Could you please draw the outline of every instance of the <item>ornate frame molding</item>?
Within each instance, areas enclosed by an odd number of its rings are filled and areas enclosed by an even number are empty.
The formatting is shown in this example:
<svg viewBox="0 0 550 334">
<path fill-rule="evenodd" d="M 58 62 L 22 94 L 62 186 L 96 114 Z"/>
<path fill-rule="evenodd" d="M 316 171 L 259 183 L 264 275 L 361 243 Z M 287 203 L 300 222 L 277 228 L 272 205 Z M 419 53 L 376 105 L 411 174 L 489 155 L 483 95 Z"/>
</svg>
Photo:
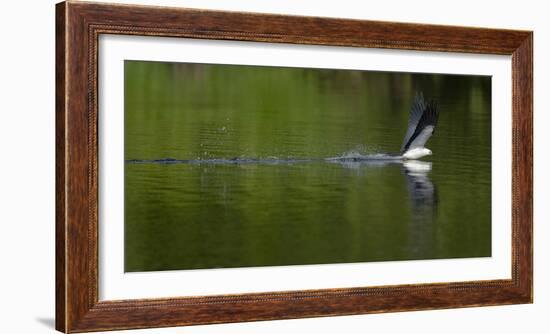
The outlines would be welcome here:
<svg viewBox="0 0 550 334">
<path fill-rule="evenodd" d="M 199 10 L 175 8 L 107 4 L 66 1 L 56 6 L 56 283 L 56 329 L 65 332 L 76 332 L 277 319 L 417 310 L 526 303 L 532 303 L 533 256 L 532 251 L 532 183 L 533 39 L 531 31 L 521 31 L 370 21 Z M 98 39 L 101 34 L 138 35 L 342 46 L 512 55 L 513 160 L 512 165 L 512 279 L 498 280 L 296 291 L 230 295 L 113 301 L 98 301 L 97 194 L 97 145 Z"/>
</svg>

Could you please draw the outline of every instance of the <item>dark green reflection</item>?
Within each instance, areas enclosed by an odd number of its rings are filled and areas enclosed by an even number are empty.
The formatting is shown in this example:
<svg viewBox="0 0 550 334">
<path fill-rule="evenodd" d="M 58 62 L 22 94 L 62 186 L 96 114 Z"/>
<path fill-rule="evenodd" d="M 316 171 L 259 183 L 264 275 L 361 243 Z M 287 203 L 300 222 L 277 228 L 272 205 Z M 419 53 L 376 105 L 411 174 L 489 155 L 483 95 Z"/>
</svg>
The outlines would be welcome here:
<svg viewBox="0 0 550 334">
<path fill-rule="evenodd" d="M 137 271 L 332 263 L 491 256 L 491 77 L 289 68 L 125 61 L 125 160 L 149 160 L 169 158 L 196 161 L 182 164 L 125 163 L 125 271 Z M 398 151 L 406 129 L 409 107 L 417 90 L 438 101 L 441 112 L 436 132 L 427 145 L 433 152 L 426 169 L 396 164 L 344 164 L 319 161 L 299 163 L 284 162 L 294 158 L 327 158 L 353 151 L 363 154 Z M 198 161 L 218 158 L 257 158 L 274 160 L 280 163 L 215 164 Z"/>
</svg>

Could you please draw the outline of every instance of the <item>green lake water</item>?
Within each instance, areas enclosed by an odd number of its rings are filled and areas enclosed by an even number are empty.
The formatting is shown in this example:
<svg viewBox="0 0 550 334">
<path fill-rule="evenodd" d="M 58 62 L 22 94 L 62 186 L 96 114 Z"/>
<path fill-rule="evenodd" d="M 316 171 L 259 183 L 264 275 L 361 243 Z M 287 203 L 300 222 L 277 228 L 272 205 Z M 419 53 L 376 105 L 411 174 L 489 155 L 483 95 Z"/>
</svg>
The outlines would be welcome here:
<svg viewBox="0 0 550 334">
<path fill-rule="evenodd" d="M 491 256 L 491 77 L 267 67 L 125 61 L 125 272 L 144 271 L 337 263 L 402 260 L 480 257 Z M 436 132 L 426 145 L 434 154 L 413 164 L 342 162 L 321 160 L 325 158 L 399 151 L 407 126 L 409 109 L 415 94 L 420 91 L 439 102 L 440 114 Z M 186 160 L 179 163 L 159 163 L 158 159 Z"/>
</svg>

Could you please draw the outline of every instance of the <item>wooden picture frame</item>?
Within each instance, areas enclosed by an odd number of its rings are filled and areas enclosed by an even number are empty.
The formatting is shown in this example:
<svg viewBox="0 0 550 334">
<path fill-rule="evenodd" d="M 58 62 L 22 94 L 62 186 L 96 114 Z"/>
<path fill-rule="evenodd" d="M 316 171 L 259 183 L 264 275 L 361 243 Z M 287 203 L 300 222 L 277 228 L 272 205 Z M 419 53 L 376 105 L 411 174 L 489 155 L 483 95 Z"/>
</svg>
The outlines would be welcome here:
<svg viewBox="0 0 550 334">
<path fill-rule="evenodd" d="M 66 1 L 56 6 L 56 329 L 65 332 L 78 332 L 279 319 L 480 306 L 531 303 L 533 298 L 532 203 L 533 157 L 532 126 L 533 98 L 533 34 L 529 31 L 506 30 L 325 18 L 275 15 Z M 512 226 L 512 279 L 348 288 L 191 297 L 111 301 L 98 301 L 98 120 L 98 37 L 103 34 L 182 37 L 204 39 L 252 41 L 428 51 L 512 55 Z"/>
</svg>

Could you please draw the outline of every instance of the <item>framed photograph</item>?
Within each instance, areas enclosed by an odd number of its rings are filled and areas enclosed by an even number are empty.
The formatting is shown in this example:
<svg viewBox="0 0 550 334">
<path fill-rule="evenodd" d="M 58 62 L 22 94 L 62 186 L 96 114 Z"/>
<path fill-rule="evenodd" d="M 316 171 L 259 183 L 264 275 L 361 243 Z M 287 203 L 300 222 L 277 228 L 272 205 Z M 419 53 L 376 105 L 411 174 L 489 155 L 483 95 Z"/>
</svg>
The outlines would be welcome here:
<svg viewBox="0 0 550 334">
<path fill-rule="evenodd" d="M 108 4 L 65 1 L 56 6 L 56 328 L 64 333 L 434 309 L 532 303 L 532 159 L 533 32 L 493 29 Z"/>
</svg>

